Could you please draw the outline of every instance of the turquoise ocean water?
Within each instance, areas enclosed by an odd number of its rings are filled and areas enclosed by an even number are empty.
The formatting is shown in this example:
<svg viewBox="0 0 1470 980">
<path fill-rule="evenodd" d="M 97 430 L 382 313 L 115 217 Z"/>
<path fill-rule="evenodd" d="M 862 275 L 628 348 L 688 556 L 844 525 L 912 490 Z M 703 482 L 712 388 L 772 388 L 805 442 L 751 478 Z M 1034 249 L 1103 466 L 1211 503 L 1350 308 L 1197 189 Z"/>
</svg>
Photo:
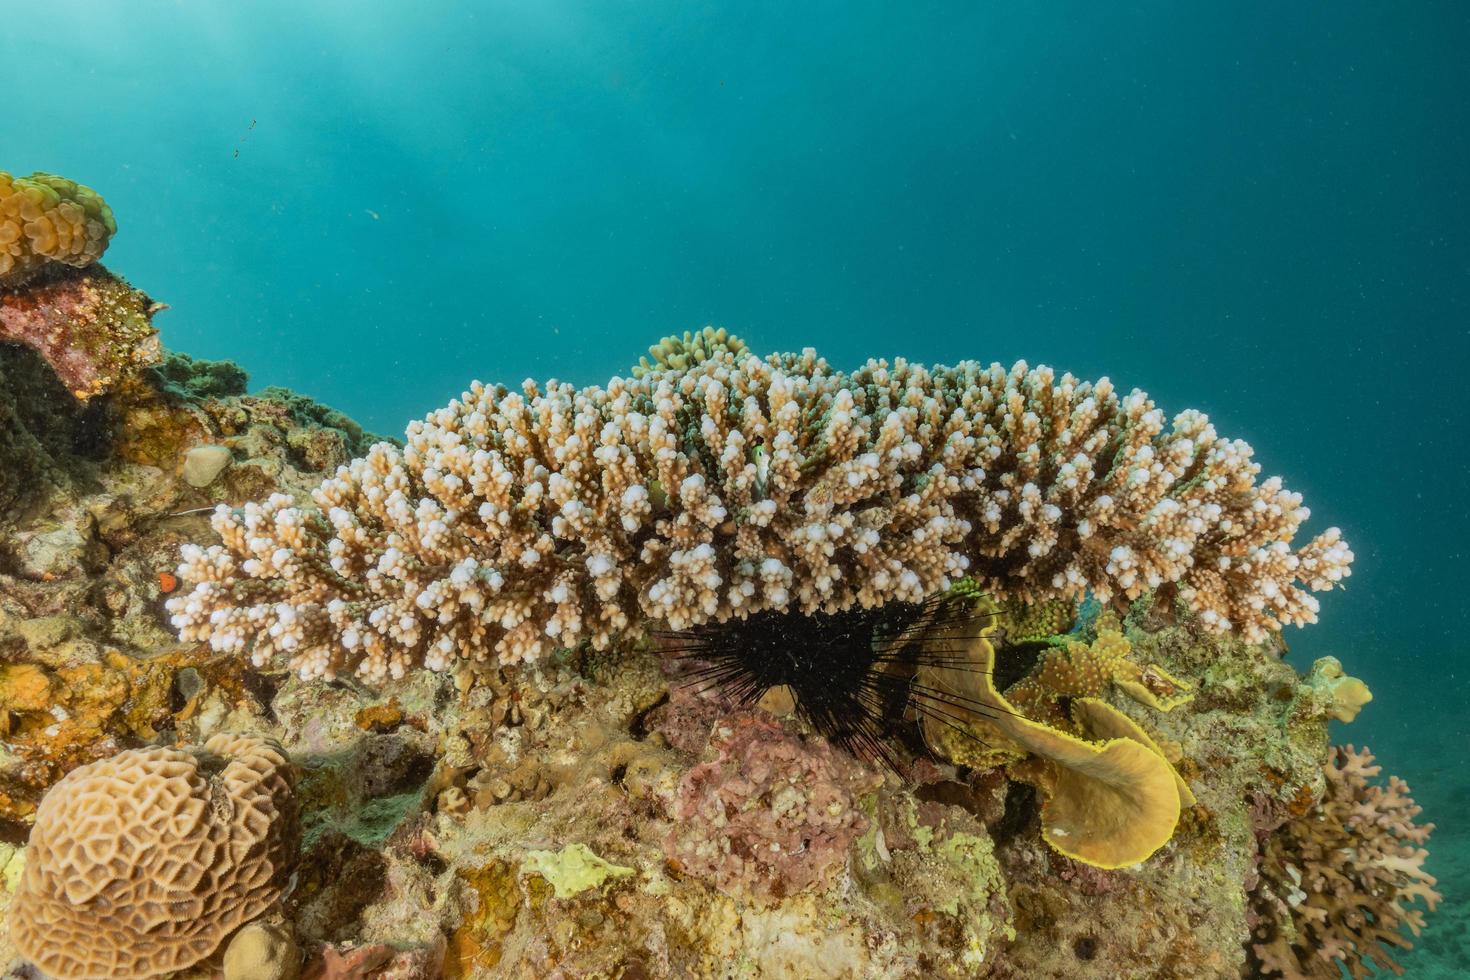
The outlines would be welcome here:
<svg viewBox="0 0 1470 980">
<path fill-rule="evenodd" d="M 283 384 L 341 408 L 375 431 L 391 431 L 459 393 L 471 378 L 515 382 L 529 375 L 595 383 L 624 370 L 658 337 L 711 323 L 733 329 L 761 350 L 815 346 L 839 366 L 881 355 L 936 361 L 1026 359 L 1148 390 L 1167 412 L 1199 407 L 1308 498 L 1316 526 L 1341 525 L 1359 558 L 1345 591 L 1325 598 L 1321 625 L 1287 634 L 1298 663 L 1331 652 L 1371 685 L 1377 699 L 1340 740 L 1370 744 L 1439 822 L 1432 863 L 1450 902 L 1470 900 L 1470 705 L 1466 602 L 1470 594 L 1470 412 L 1470 7 L 1462 3 L 731 3 L 192 2 L 55 0 L 0 32 L 0 168 L 60 172 L 103 192 L 122 226 L 106 262 L 173 307 L 158 321 L 171 348 L 243 362 L 256 385 Z M 1410 976 L 1465 976 L 1470 951 L 1452 907 L 1408 961 Z"/>
</svg>

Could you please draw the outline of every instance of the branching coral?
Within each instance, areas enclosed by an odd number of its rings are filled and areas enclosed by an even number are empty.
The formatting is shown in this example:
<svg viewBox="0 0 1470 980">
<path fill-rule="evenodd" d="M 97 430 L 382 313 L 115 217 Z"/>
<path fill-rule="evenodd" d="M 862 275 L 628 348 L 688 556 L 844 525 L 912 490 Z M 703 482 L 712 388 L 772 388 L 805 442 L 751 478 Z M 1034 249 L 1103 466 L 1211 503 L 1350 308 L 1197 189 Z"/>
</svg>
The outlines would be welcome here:
<svg viewBox="0 0 1470 980">
<path fill-rule="evenodd" d="M 1413 906 L 1421 900 L 1431 913 L 1440 899 L 1435 879 L 1424 870 L 1425 844 L 1434 826 L 1415 822 L 1422 809 L 1411 800 L 1407 784 L 1392 776 L 1385 787 L 1372 781 L 1380 772 L 1371 753 L 1340 746 L 1326 769 L 1327 792 L 1315 809 L 1278 829 L 1264 845 L 1258 886 L 1252 898 L 1255 920 L 1253 950 L 1264 975 L 1290 978 L 1338 978 L 1344 967 L 1353 978 L 1369 977 L 1377 967 L 1403 973 L 1388 952 L 1391 947 L 1406 948 L 1411 944 L 1401 931 L 1406 927 L 1417 937 L 1423 925 L 1423 912 Z"/>
<path fill-rule="evenodd" d="M 1249 446 L 1219 438 L 1203 414 L 1185 411 L 1166 433 L 1162 414 L 1141 391 L 1120 398 L 1106 379 L 1092 385 L 1044 368 L 871 362 L 853 374 L 838 373 L 811 352 L 760 359 L 721 353 L 694 366 L 590 388 L 526 383 L 521 392 L 479 385 L 409 429 L 404 451 L 380 444 L 314 491 L 315 510 L 281 496 L 213 517 L 223 545 L 185 550 L 180 574 L 194 586 L 168 605 L 182 637 L 267 660 L 282 653 L 303 676 L 333 676 L 351 667 L 367 678 L 397 677 L 420 663 L 439 670 L 461 656 L 519 661 L 585 642 L 600 650 L 639 634 L 649 619 L 680 629 L 768 610 L 814 612 L 920 601 L 968 573 L 981 589 L 1031 602 L 1093 594 L 1120 602 L 1153 589 L 1182 598 L 1209 628 L 1260 637 L 1283 624 L 1313 621 L 1318 603 L 1307 591 L 1328 588 L 1348 573 L 1351 554 L 1334 527 L 1294 552 L 1289 542 L 1309 512 L 1275 477 L 1258 484 Z"/>
<path fill-rule="evenodd" d="M 27 851 L 27 865 L 10 913 L 11 934 L 21 952 L 52 976 L 60 978 L 135 978 L 159 976 L 191 966 L 211 955 L 232 932 L 267 909 L 281 895 L 297 842 L 290 765 L 277 745 L 258 738 L 217 734 L 204 745 L 208 770 L 195 755 L 167 748 L 136 749 L 77 769 L 57 783 L 41 805 Z"/>
<path fill-rule="evenodd" d="M 80 268 L 91 264 L 100 258 L 117 229 L 112 212 L 100 196 L 90 189 L 62 177 L 38 172 L 21 179 L 0 170 L 0 288 L 18 286 L 42 272 L 51 262 Z"/>
<path fill-rule="evenodd" d="M 633 377 L 639 378 L 652 373 L 671 370 L 678 371 L 686 370 L 701 362 L 726 353 L 742 356 L 748 353 L 748 348 L 744 341 L 722 328 L 717 329 L 707 326 L 698 332 L 685 332 L 682 337 L 670 335 L 649 348 L 649 355 L 641 358 L 639 364 L 632 368 Z"/>
</svg>

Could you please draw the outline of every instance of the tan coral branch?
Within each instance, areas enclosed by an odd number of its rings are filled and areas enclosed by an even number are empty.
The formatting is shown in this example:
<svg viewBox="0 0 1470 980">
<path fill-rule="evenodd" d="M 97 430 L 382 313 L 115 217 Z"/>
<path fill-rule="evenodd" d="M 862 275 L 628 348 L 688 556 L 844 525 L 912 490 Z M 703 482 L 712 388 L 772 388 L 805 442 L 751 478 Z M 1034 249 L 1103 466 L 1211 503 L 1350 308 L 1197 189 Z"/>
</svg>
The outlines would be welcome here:
<svg viewBox="0 0 1470 980">
<path fill-rule="evenodd" d="M 1289 543 L 1309 512 L 1275 477 L 1260 483 L 1247 445 L 1218 437 L 1203 414 L 1185 411 L 1166 430 L 1162 414 L 1141 391 L 1119 397 L 1107 379 L 1089 384 L 1045 368 L 871 362 L 851 375 L 834 370 L 812 352 L 761 359 L 726 351 L 683 370 L 656 371 L 592 388 L 525 383 L 520 391 L 479 385 L 409 429 L 404 451 L 382 444 L 320 486 L 309 509 L 281 496 L 214 516 L 221 546 L 186 549 L 180 574 L 194 586 L 168 605 L 184 639 L 208 639 L 218 651 L 252 651 L 257 664 L 281 654 L 304 676 L 331 676 L 350 668 L 370 679 L 401 675 L 420 664 L 437 670 L 462 657 L 519 661 L 584 642 L 600 649 L 637 635 L 649 619 L 680 629 L 766 610 L 829 611 L 924 599 L 965 575 L 996 595 L 1034 602 L 1094 594 L 1105 601 L 1132 599 L 1151 589 L 1175 592 L 1213 629 L 1259 638 L 1283 624 L 1313 621 L 1318 605 L 1310 594 L 1345 577 L 1352 555 L 1333 528 L 1295 551 Z"/>
</svg>

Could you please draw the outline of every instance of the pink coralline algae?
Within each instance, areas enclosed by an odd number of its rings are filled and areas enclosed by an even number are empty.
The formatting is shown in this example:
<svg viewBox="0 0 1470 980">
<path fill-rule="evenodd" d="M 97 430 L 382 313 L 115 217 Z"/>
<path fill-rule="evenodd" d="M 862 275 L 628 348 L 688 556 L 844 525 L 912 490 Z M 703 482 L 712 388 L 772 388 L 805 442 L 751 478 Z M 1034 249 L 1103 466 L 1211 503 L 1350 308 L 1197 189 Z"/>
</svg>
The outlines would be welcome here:
<svg viewBox="0 0 1470 980">
<path fill-rule="evenodd" d="M 707 880 L 728 895 L 775 899 L 830 883 L 845 862 L 849 845 L 868 828 L 856 798 L 877 786 L 878 780 L 856 761 L 833 750 L 824 740 L 803 740 L 760 712 L 739 712 L 716 725 L 710 745 L 716 757 L 689 770 L 679 784 L 673 808 L 678 828 L 665 839 L 665 854 L 680 871 Z"/>
<path fill-rule="evenodd" d="M 113 389 L 139 367 L 159 362 L 162 353 L 150 317 L 163 307 L 98 265 L 78 272 L 69 272 L 15 289 L 0 289 L 0 341 L 27 344 L 41 353 L 61 381 L 79 398 L 88 398 Z"/>
</svg>

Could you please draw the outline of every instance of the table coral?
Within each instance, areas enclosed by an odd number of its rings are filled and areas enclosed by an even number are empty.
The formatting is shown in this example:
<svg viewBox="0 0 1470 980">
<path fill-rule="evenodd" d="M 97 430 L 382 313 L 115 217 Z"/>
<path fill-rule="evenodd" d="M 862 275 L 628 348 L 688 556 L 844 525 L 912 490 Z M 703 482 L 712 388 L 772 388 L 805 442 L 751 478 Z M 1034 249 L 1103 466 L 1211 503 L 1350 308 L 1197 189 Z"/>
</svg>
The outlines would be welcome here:
<svg viewBox="0 0 1470 980">
<path fill-rule="evenodd" d="M 1251 900 L 1256 920 L 1252 948 L 1264 976 L 1336 979 L 1344 969 L 1356 980 L 1372 975 L 1379 968 L 1402 974 L 1389 949 L 1409 947 L 1405 928 L 1417 937 L 1422 929 L 1424 911 L 1413 906 L 1420 901 L 1431 913 L 1440 899 L 1435 879 L 1424 870 L 1425 845 L 1434 827 L 1416 820 L 1422 809 L 1410 799 L 1408 786 L 1394 776 L 1381 786 L 1375 780 L 1381 770 L 1367 750 L 1339 746 L 1326 769 L 1327 789 L 1320 803 L 1308 813 L 1289 822 L 1269 836 L 1263 850 L 1259 884 Z"/>
<path fill-rule="evenodd" d="M 187 968 L 212 955 L 227 936 L 262 913 L 281 896 L 297 842 L 290 766 L 280 747 L 258 738 L 218 735 L 206 742 L 202 755 L 164 748 L 133 750 L 75 770 L 56 785 L 41 804 L 27 850 L 27 865 L 10 913 L 11 932 L 19 951 L 56 978 L 143 978 Z"/>
<path fill-rule="evenodd" d="M 89 188 L 59 176 L 37 172 L 28 177 L 17 178 L 0 170 L 0 288 L 20 285 L 54 265 L 83 267 L 98 261 L 117 229 L 112 211 L 98 194 Z"/>
<path fill-rule="evenodd" d="M 765 359 L 722 353 L 683 371 L 661 371 L 592 388 L 527 383 L 521 392 L 479 385 L 409 429 L 404 451 L 381 444 L 317 488 L 312 509 L 281 496 L 214 515 L 222 545 L 185 549 L 179 575 L 193 586 L 168 604 L 181 636 L 266 663 L 279 654 L 304 676 L 332 677 L 348 669 L 375 680 L 491 655 L 510 663 L 585 643 L 598 650 L 638 637 L 650 619 L 676 630 L 767 610 L 812 612 L 920 601 L 966 575 L 991 592 L 1032 602 L 1092 594 L 1121 602 L 1153 589 L 1183 600 L 1207 628 L 1261 638 L 1284 624 L 1314 621 L 1319 591 L 1347 575 L 1352 555 L 1333 528 L 1294 551 L 1289 542 L 1310 512 L 1275 477 L 1259 483 L 1248 445 L 1219 438 L 1203 414 L 1185 411 L 1166 433 L 1162 414 L 1141 391 L 1120 397 L 1106 379 L 1091 385 L 1044 368 L 963 363 L 953 368 L 873 361 L 852 375 L 836 372 L 811 351 Z"/>
</svg>

